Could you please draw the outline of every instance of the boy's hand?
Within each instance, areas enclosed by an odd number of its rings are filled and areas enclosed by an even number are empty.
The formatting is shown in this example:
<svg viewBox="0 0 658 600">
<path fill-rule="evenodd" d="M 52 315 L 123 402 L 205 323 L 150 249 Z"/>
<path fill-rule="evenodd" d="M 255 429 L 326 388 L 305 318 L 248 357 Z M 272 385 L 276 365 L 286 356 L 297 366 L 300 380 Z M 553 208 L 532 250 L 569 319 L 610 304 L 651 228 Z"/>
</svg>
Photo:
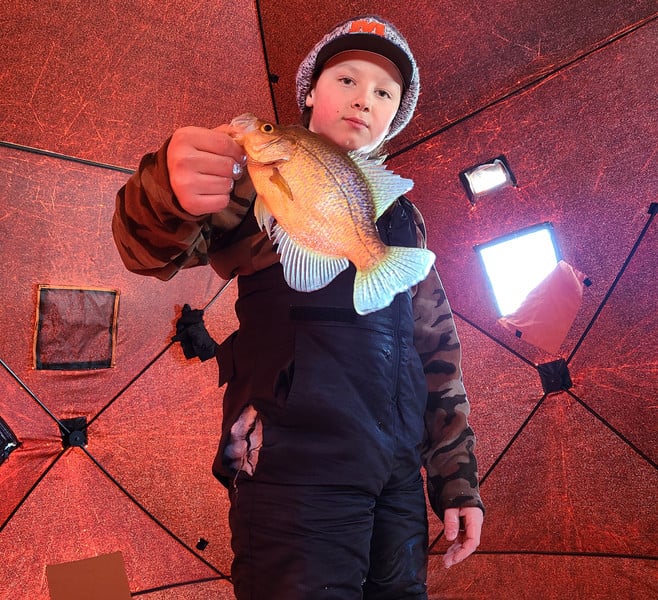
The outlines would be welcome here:
<svg viewBox="0 0 658 600">
<path fill-rule="evenodd" d="M 228 125 L 223 125 L 211 130 L 198 127 L 184 127 L 175 131 L 170 141 L 167 152 L 167 164 L 171 186 L 182 208 L 189 213 L 196 216 L 217 212 L 224 209 L 228 204 L 235 180 L 241 178 L 245 161 L 243 148 L 228 135 Z"/>
<path fill-rule="evenodd" d="M 447 508 L 444 515 L 444 530 L 445 536 L 448 541 L 454 542 L 448 549 L 443 558 L 444 566 L 448 568 L 460 562 L 466 558 L 476 550 L 480 543 L 480 538 L 484 515 L 481 509 L 476 507 Z M 463 523 L 463 529 L 460 530 L 460 519 Z"/>
</svg>

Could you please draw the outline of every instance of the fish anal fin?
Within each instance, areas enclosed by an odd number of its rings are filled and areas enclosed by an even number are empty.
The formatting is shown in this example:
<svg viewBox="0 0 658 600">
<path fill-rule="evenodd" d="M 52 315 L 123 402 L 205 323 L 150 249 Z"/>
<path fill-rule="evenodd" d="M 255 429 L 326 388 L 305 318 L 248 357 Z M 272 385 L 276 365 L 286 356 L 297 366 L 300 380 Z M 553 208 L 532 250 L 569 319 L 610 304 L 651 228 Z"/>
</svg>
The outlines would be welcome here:
<svg viewBox="0 0 658 600">
<path fill-rule="evenodd" d="M 296 242 L 288 234 L 278 223 L 273 226 L 273 240 L 277 246 L 277 251 L 281 256 L 280 261 L 283 267 L 285 280 L 291 288 L 303 292 L 311 292 L 322 288 L 329 284 L 337 275 L 349 266 L 349 261 L 345 258 L 328 256 L 309 249 Z"/>
</svg>

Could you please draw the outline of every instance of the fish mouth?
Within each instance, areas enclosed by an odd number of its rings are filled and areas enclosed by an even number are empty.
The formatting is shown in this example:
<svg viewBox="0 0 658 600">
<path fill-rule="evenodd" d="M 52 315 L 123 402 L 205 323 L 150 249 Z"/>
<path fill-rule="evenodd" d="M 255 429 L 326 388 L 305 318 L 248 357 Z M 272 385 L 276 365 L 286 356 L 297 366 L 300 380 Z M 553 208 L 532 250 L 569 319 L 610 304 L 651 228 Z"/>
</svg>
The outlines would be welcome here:
<svg viewBox="0 0 658 600">
<path fill-rule="evenodd" d="M 251 113 L 245 113 L 232 119 L 230 126 L 238 130 L 246 132 L 255 130 L 257 127 L 258 120 L 256 116 Z"/>
<path fill-rule="evenodd" d="M 252 113 L 245 113 L 232 119 L 229 125 L 229 135 L 239 144 L 243 145 L 246 134 L 256 129 L 258 120 Z"/>
</svg>

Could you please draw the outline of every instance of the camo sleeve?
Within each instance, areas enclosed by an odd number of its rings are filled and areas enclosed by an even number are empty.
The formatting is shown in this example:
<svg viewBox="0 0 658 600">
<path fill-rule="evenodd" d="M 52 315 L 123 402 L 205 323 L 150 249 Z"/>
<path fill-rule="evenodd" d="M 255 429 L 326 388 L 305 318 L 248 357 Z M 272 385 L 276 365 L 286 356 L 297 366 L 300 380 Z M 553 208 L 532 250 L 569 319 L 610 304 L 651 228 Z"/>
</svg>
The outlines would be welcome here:
<svg viewBox="0 0 658 600">
<path fill-rule="evenodd" d="M 461 368 L 461 348 L 451 310 L 439 275 L 433 266 L 427 278 L 416 287 L 413 302 L 415 324 L 414 342 L 422 361 L 428 387 L 428 397 L 425 415 L 425 436 L 422 452 L 422 456 L 427 475 L 427 490 L 430 503 L 437 515 L 443 520 L 445 509 L 466 506 L 478 507 L 484 510 L 479 491 L 477 464 L 475 453 L 475 436 L 468 422 L 470 408 L 463 383 Z M 425 230 L 422 217 L 416 208 L 416 219 L 419 235 L 419 245 L 425 246 Z"/>
<path fill-rule="evenodd" d="M 200 217 L 189 214 L 180 206 L 170 185 L 166 161 L 169 139 L 157 152 L 148 154 L 143 157 L 137 170 L 120 190 L 117 195 L 112 227 L 115 243 L 126 268 L 138 274 L 153 276 L 165 281 L 174 276 L 180 269 L 208 264 L 208 252 L 211 236 L 218 236 L 237 227 L 248 210 L 250 199 L 241 198 L 237 192 L 232 193 L 229 206 L 219 213 Z"/>
</svg>

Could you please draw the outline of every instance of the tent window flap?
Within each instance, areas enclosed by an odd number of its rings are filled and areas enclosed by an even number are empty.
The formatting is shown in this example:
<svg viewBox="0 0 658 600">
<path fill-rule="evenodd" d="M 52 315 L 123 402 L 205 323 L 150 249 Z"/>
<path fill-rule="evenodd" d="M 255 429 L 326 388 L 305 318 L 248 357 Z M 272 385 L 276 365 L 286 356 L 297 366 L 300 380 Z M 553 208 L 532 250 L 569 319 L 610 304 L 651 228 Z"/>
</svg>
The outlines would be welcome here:
<svg viewBox="0 0 658 600">
<path fill-rule="evenodd" d="M 38 291 L 34 352 L 34 364 L 36 369 L 51 370 L 90 370 L 114 367 L 119 293 L 113 290 L 40 285 Z"/>
</svg>

